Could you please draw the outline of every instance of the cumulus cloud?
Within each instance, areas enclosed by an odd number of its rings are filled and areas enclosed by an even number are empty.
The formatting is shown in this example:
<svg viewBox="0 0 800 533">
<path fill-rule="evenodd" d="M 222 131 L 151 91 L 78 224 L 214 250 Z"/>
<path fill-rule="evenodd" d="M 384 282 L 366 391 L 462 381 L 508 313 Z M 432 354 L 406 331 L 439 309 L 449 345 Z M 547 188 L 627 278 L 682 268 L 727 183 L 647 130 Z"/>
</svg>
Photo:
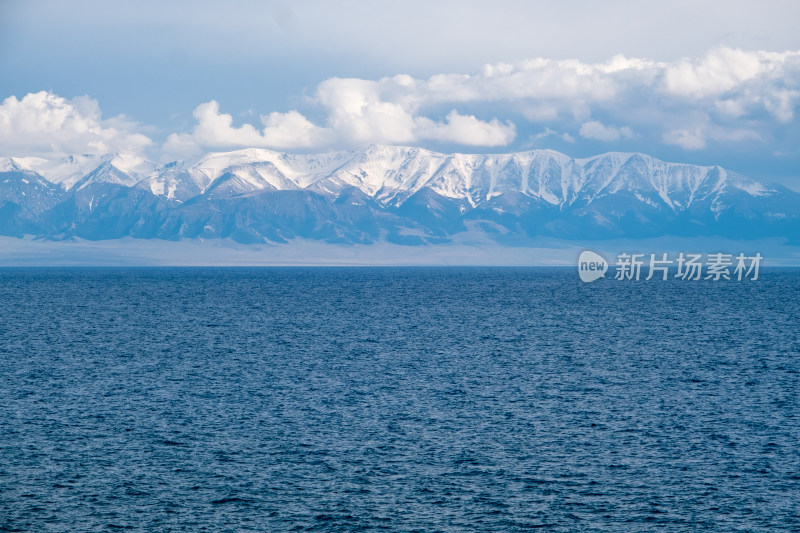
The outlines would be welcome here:
<svg viewBox="0 0 800 533">
<path fill-rule="evenodd" d="M 551 137 L 555 137 L 560 139 L 564 142 L 570 143 L 574 143 L 575 139 L 567 132 L 561 133 L 548 127 L 547 126 L 544 130 L 531 136 L 529 141 L 539 141 Z"/>
<path fill-rule="evenodd" d="M 164 148 L 170 155 L 183 156 L 205 149 L 222 149 L 236 147 L 264 147 L 280 149 L 319 148 L 344 144 L 358 146 L 372 143 L 409 144 L 432 141 L 470 146 L 507 146 L 516 136 L 516 126 L 510 121 L 503 122 L 497 119 L 483 120 L 472 114 L 463 114 L 454 108 L 440 121 L 418 113 L 424 103 L 417 91 L 416 80 L 408 76 L 396 76 L 392 78 L 377 81 L 348 78 L 332 78 L 319 85 L 313 101 L 326 110 L 326 122 L 322 125 L 314 124 L 298 111 L 283 113 L 274 112 L 260 117 L 264 128 L 260 130 L 250 124 L 233 126 L 233 118 L 230 114 L 222 113 L 216 100 L 201 104 L 193 111 L 197 122 L 190 133 L 170 134 Z"/>
<path fill-rule="evenodd" d="M 324 81 L 317 89 L 316 100 L 328 111 L 328 127 L 353 143 L 383 142 L 388 143 L 410 143 L 416 140 L 414 133 L 415 126 L 414 113 L 417 107 L 416 102 L 405 97 L 404 92 L 413 92 L 413 80 L 406 76 L 399 76 L 395 94 L 387 94 L 385 80 L 377 81 L 348 78 L 334 78 Z M 404 82 L 411 86 L 403 87 Z"/>
<path fill-rule="evenodd" d="M 612 126 L 607 126 L 597 121 L 590 121 L 582 124 L 579 133 L 581 137 L 603 141 L 618 141 L 621 137 L 629 139 L 633 136 L 631 129 L 626 126 L 619 128 Z"/>
<path fill-rule="evenodd" d="M 311 147 L 329 143 L 328 133 L 324 129 L 314 125 L 305 117 L 297 111 L 291 111 L 287 113 L 273 112 L 261 118 L 264 125 L 263 134 L 265 145 L 278 148 Z"/>
<path fill-rule="evenodd" d="M 418 136 L 423 139 L 432 139 L 465 145 L 478 146 L 506 146 L 512 141 L 516 134 L 515 126 L 510 122 L 503 124 L 494 119 L 489 122 L 482 121 L 471 115 L 461 115 L 454 109 L 447 116 L 445 122 L 436 122 L 423 117 L 417 119 L 417 126 Z"/>
<path fill-rule="evenodd" d="M 784 124 L 794 121 L 800 97 L 800 52 L 770 52 L 717 48 L 698 58 L 688 58 L 669 63 L 618 55 L 603 63 L 538 58 L 512 63 L 490 64 L 471 74 L 438 74 L 422 80 L 402 74 L 375 80 L 352 78 L 332 78 L 319 83 L 308 103 L 321 111 L 322 120 L 316 124 L 297 111 L 261 116 L 263 129 L 251 125 L 233 126 L 231 116 L 221 113 L 215 101 L 200 105 L 195 112 L 198 123 L 190 133 L 171 136 L 167 148 L 194 147 L 266 146 L 276 148 L 308 148 L 375 143 L 410 144 L 433 142 L 479 147 L 499 147 L 512 145 L 520 129 L 562 132 L 548 137 L 574 143 L 576 138 L 612 143 L 649 142 L 697 150 L 715 143 L 765 140 L 776 122 Z M 450 112 L 437 120 L 443 108 Z M 603 116 L 602 122 L 591 117 Z"/>
<path fill-rule="evenodd" d="M 174 157 L 184 157 L 200 151 L 205 148 L 222 149 L 232 149 L 246 147 L 267 147 L 280 149 L 318 146 L 327 143 L 326 133 L 323 129 L 315 126 L 296 110 L 285 113 L 274 112 L 260 117 L 264 128 L 260 130 L 248 123 L 238 127 L 233 125 L 233 117 L 229 114 L 221 113 L 218 102 L 212 101 L 198 105 L 193 114 L 197 122 L 191 133 L 170 134 L 164 146 L 165 153 Z"/>
<path fill-rule="evenodd" d="M 597 141 L 645 150 L 671 145 L 690 151 L 731 143 L 781 141 L 776 135 L 790 136 L 800 102 L 800 51 L 772 52 L 717 48 L 700 57 L 664 62 L 619 55 L 600 63 L 539 58 L 510 63 L 490 64 L 470 74 L 437 74 L 421 80 L 404 74 L 377 79 L 333 78 L 322 81 L 301 104 L 302 109 L 285 112 L 266 110 L 259 121 L 237 121 L 214 100 L 199 104 L 194 111 L 195 122 L 187 131 L 170 134 L 161 148 L 167 156 L 180 158 L 205 150 L 262 147 L 283 150 L 312 150 L 364 146 L 370 143 L 503 148 L 516 149 L 528 142 L 543 145 Z M 103 120 L 97 102 L 87 97 L 70 100 L 42 91 L 22 98 L 8 97 L 0 106 L 0 146 L 13 155 L 31 154 L 138 151 L 151 144 L 141 127 L 120 117 Z"/>
<path fill-rule="evenodd" d="M 710 51 L 705 57 L 695 59 L 684 59 L 666 67 L 664 75 L 664 84 L 667 91 L 679 95 L 699 97 L 718 95 L 735 88 L 743 83 L 780 68 L 787 58 L 787 53 L 773 53 L 761 51 L 750 52 L 728 48 L 721 48 Z"/>
<path fill-rule="evenodd" d="M 104 154 L 114 152 L 136 152 L 153 143 L 150 138 L 139 132 L 140 127 L 121 116 L 103 120 L 97 101 L 87 97 L 80 97 L 69 100 L 48 92 L 42 91 L 37 93 L 30 93 L 19 99 L 14 96 L 7 97 L 0 105 L 0 155 L 27 156 L 59 156 L 67 154 Z"/>
<path fill-rule="evenodd" d="M 707 116 L 700 115 L 694 123 L 682 128 L 667 130 L 662 135 L 663 144 L 678 146 L 686 150 L 700 150 L 706 148 L 709 140 L 727 142 L 758 141 L 765 140 L 760 133 L 751 129 L 740 127 L 721 127 L 710 122 Z"/>
<path fill-rule="evenodd" d="M 701 128 L 687 129 L 679 129 L 671 130 L 663 133 L 662 137 L 665 144 L 678 146 L 687 150 L 698 150 L 706 147 L 706 138 Z"/>
</svg>

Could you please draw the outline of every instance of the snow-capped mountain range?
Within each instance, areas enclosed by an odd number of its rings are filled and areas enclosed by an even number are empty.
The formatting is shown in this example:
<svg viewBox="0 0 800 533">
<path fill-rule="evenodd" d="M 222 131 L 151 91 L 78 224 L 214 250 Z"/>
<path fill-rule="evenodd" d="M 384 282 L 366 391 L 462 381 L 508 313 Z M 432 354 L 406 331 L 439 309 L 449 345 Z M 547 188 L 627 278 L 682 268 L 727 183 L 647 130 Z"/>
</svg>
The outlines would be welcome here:
<svg viewBox="0 0 800 533">
<path fill-rule="evenodd" d="M 299 237 L 343 243 L 387 241 L 409 244 L 440 243 L 463 231 L 479 231 L 499 242 L 517 245 L 534 236 L 589 239 L 627 237 L 716 235 L 729 238 L 783 237 L 791 241 L 800 240 L 800 194 L 779 185 L 762 183 L 719 167 L 668 163 L 640 153 L 608 153 L 579 160 L 548 149 L 508 154 L 442 154 L 418 148 L 373 145 L 364 150 L 302 155 L 255 149 L 206 154 L 192 159 L 160 165 L 132 155 L 74 156 L 53 160 L 30 157 L 0 159 L 0 234 L 55 239 L 75 238 L 104 239 L 127 237 L 172 239 L 189 238 L 231 238 L 240 242 L 284 242 Z"/>
</svg>

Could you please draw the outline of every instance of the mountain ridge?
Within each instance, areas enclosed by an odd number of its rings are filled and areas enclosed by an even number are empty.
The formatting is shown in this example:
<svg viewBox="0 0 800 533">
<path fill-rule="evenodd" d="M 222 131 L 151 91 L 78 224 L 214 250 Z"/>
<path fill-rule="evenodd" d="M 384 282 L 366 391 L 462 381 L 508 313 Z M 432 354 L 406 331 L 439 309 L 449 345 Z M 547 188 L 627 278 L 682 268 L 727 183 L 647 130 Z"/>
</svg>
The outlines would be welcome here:
<svg viewBox="0 0 800 533">
<path fill-rule="evenodd" d="M 282 242 L 297 236 L 344 243 L 386 240 L 410 244 L 437 244 L 468 228 L 479 228 L 500 242 L 516 243 L 537 235 L 571 238 L 602 238 L 665 235 L 717 234 L 731 238 L 769 236 L 796 240 L 800 234 L 800 194 L 776 184 L 765 184 L 716 165 L 703 166 L 666 162 L 642 153 L 609 152 L 586 158 L 573 158 L 550 149 L 502 154 L 446 154 L 415 147 L 372 145 L 364 149 L 316 154 L 292 154 L 257 148 L 204 154 L 190 159 L 160 165 L 136 156 L 121 154 L 70 156 L 58 159 L 0 157 L 0 235 L 30 234 L 51 240 L 76 236 L 93 240 L 129 236 L 144 238 L 229 237 L 245 242 Z"/>
</svg>

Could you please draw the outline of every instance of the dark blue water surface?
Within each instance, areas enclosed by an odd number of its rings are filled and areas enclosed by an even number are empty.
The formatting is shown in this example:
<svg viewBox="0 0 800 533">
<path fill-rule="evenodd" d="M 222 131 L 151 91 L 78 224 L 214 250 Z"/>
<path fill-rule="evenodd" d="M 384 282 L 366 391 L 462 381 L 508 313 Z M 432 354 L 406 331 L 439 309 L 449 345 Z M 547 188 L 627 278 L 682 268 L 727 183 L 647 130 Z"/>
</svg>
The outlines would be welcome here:
<svg viewBox="0 0 800 533">
<path fill-rule="evenodd" d="M 800 271 L 763 271 L 757 282 L 580 282 L 574 269 L 432 268 L 256 268 L 252 269 L 4 269 L 0 277 L 0 529 L 15 531 L 84 531 L 130 528 L 142 531 L 515 531 L 541 527 L 558 531 L 731 530 L 800 529 Z"/>
</svg>

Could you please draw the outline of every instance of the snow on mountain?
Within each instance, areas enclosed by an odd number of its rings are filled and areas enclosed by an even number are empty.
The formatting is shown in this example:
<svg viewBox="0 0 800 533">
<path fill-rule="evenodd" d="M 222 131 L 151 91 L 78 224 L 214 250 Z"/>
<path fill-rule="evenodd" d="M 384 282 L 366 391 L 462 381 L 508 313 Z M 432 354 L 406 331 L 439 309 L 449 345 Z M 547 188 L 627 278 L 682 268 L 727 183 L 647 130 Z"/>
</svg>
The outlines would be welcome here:
<svg viewBox="0 0 800 533">
<path fill-rule="evenodd" d="M 207 192 L 219 197 L 232 197 L 272 190 L 310 190 L 326 195 L 337 195 L 345 188 L 354 187 L 383 205 L 400 205 L 409 197 L 425 187 L 448 199 L 465 200 L 472 208 L 508 192 L 517 192 L 555 206 L 589 205 L 598 198 L 624 193 L 636 195 L 646 204 L 663 206 L 675 211 L 686 209 L 696 201 L 720 194 L 730 187 L 754 196 L 770 195 L 775 189 L 719 167 L 669 163 L 638 153 L 609 153 L 583 159 L 574 159 L 549 149 L 509 154 L 442 154 L 418 148 L 373 145 L 361 151 L 347 151 L 318 154 L 289 154 L 262 149 L 251 149 L 207 154 L 197 158 L 162 166 L 132 155 L 74 156 L 52 161 L 38 158 L 5 158 L 0 161 L 0 170 L 31 170 L 68 190 L 97 182 L 143 187 L 158 196 L 184 201 Z"/>
<path fill-rule="evenodd" d="M 94 169 L 108 159 L 108 156 L 86 155 L 73 155 L 51 160 L 35 157 L 18 157 L 4 158 L 4 163 L 0 165 L 0 169 L 26 170 L 36 172 L 52 183 L 58 184 L 67 189 L 71 188 L 75 183 L 84 177 Z"/>
<path fill-rule="evenodd" d="M 122 166 L 129 169 L 127 172 L 121 169 L 116 165 L 114 160 L 106 161 L 73 184 L 70 189 L 80 190 L 94 183 L 108 183 L 130 187 L 136 184 L 142 179 L 142 175 L 124 165 Z"/>
<path fill-rule="evenodd" d="M 231 152 L 213 153 L 185 161 L 167 165 L 162 172 L 149 178 L 141 184 L 157 195 L 184 202 L 195 195 L 208 194 L 217 197 L 231 197 L 269 190 L 288 190 L 303 189 L 328 176 L 356 154 L 352 152 L 337 152 L 309 155 L 288 154 L 262 149 L 246 149 Z"/>
<path fill-rule="evenodd" d="M 34 171 L 13 169 L 0 165 L 0 202 L 12 202 L 30 211 L 39 213 L 52 206 L 62 199 L 63 191 Z"/>
<path fill-rule="evenodd" d="M 127 154 L 112 154 L 100 156 L 89 154 L 73 155 L 62 158 L 51 160 L 35 157 L 25 157 L 19 158 L 13 157 L 0 159 L 0 171 L 11 170 L 26 170 L 35 172 L 51 182 L 60 185 L 68 191 L 80 182 L 82 187 L 91 182 L 107 180 L 111 182 L 129 186 L 154 173 L 159 169 L 158 165 L 138 156 Z"/>
<path fill-rule="evenodd" d="M 399 195 L 403 197 L 412 194 L 425 185 L 443 162 L 446 156 L 418 148 L 379 146 L 371 146 L 360 153 L 356 154 L 327 176 L 311 181 L 314 190 L 331 194 L 337 194 L 347 187 L 355 187 L 368 196 L 375 198 L 381 203 L 388 204 Z M 343 158 L 336 158 L 337 163 Z"/>
<path fill-rule="evenodd" d="M 212 153 L 162 166 L 132 155 L 76 156 L 50 161 L 37 158 L 0 158 L 0 174 L 9 180 L 0 201 L 24 206 L 27 195 L 38 197 L 37 207 L 22 211 L 35 227 L 50 225 L 52 236 L 81 235 L 103 239 L 115 234 L 166 238 L 231 236 L 244 242 L 288 239 L 295 235 L 360 243 L 386 237 L 404 243 L 433 242 L 477 224 L 505 239 L 518 234 L 597 238 L 663 234 L 668 232 L 739 235 L 764 233 L 799 237 L 800 195 L 782 187 L 763 184 L 717 166 L 700 166 L 665 162 L 643 154 L 614 152 L 578 159 L 548 149 L 508 154 L 443 154 L 419 148 L 395 146 L 371 146 L 363 150 L 308 154 L 289 154 L 262 149 Z M 48 181 L 29 186 L 37 175 Z"/>
</svg>

